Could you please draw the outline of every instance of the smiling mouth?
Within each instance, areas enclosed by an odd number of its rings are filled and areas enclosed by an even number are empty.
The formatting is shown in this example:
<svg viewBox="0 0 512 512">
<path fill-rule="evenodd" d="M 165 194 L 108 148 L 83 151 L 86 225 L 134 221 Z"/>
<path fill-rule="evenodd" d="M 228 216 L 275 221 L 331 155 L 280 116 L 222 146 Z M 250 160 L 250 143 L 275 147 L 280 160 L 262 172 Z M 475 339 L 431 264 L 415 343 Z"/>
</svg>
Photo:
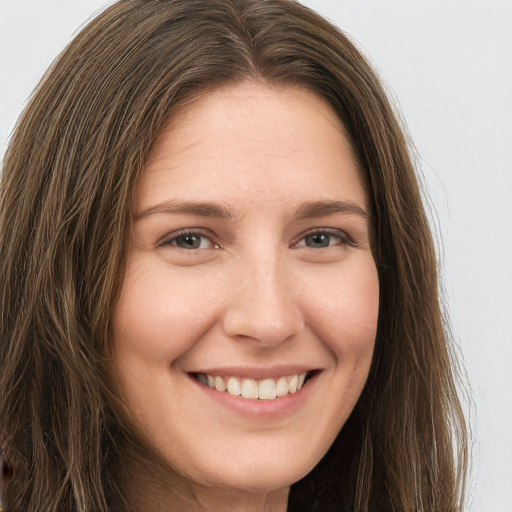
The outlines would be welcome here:
<svg viewBox="0 0 512 512">
<path fill-rule="evenodd" d="M 239 396 L 245 399 L 252 400 L 271 400 L 295 393 L 300 390 L 311 376 L 312 372 L 304 372 L 299 374 L 275 378 L 269 378 L 260 380 L 239 378 L 233 376 L 225 377 L 199 373 L 193 374 L 193 377 L 209 388 L 214 389 L 220 392 L 225 392 L 233 396 Z"/>
</svg>

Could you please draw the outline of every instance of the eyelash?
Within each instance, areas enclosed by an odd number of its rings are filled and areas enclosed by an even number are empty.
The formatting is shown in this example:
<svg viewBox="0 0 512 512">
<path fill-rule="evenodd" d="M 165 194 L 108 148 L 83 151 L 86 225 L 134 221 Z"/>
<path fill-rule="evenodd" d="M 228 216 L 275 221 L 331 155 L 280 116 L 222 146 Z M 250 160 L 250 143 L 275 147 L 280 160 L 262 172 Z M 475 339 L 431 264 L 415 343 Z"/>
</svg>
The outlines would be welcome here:
<svg viewBox="0 0 512 512">
<path fill-rule="evenodd" d="M 346 232 L 338 229 L 320 228 L 316 228 L 301 235 L 299 241 L 291 244 L 292 248 L 305 247 L 309 247 L 306 245 L 301 243 L 306 239 L 314 235 L 322 235 L 330 237 L 337 238 L 340 242 L 336 244 L 330 244 L 326 247 L 318 247 L 321 248 L 328 248 L 334 245 L 343 245 L 353 247 L 356 245 Z"/>
<path fill-rule="evenodd" d="M 332 237 L 336 238 L 341 242 L 334 244 L 324 247 L 316 247 L 319 248 L 328 248 L 334 245 L 343 245 L 353 247 L 356 245 L 346 232 L 337 229 L 321 228 L 316 228 L 301 235 L 299 240 L 291 244 L 291 248 L 309 247 L 305 243 L 301 243 L 309 237 L 316 235 Z M 177 245 L 177 240 L 182 237 L 195 237 L 209 240 L 211 242 L 212 248 L 217 249 L 223 247 L 220 245 L 213 242 L 210 235 L 198 229 L 186 229 L 173 233 L 157 244 L 159 247 L 174 246 L 185 251 L 201 250 L 201 247 L 186 249 Z"/>
<path fill-rule="evenodd" d="M 217 249 L 221 247 L 219 244 L 215 244 L 211 239 L 211 235 L 207 234 L 199 229 L 186 229 L 173 233 L 169 237 L 165 237 L 162 241 L 157 244 L 160 247 L 171 246 L 175 246 L 179 249 L 187 251 L 199 250 L 201 248 L 196 248 L 186 249 L 178 246 L 176 242 L 179 238 L 192 237 L 196 237 L 204 239 L 208 239 L 211 243 L 213 248 Z"/>
</svg>

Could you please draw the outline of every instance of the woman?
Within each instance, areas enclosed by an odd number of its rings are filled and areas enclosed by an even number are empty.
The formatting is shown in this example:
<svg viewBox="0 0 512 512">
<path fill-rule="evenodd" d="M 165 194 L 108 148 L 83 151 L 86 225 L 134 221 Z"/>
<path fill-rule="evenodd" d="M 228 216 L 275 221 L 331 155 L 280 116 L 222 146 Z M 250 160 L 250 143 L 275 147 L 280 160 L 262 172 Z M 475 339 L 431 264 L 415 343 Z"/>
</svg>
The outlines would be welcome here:
<svg viewBox="0 0 512 512">
<path fill-rule="evenodd" d="M 111 6 L 78 35 L 38 87 L 15 132 L 4 162 L 0 206 L 0 261 L 2 277 L 0 439 L 12 473 L 6 495 L 6 510 L 134 510 L 355 510 L 438 511 L 461 510 L 465 467 L 465 425 L 455 388 L 438 294 L 435 254 L 405 139 L 376 75 L 356 49 L 340 31 L 308 9 L 290 1 L 229 0 L 127 0 Z"/>
</svg>

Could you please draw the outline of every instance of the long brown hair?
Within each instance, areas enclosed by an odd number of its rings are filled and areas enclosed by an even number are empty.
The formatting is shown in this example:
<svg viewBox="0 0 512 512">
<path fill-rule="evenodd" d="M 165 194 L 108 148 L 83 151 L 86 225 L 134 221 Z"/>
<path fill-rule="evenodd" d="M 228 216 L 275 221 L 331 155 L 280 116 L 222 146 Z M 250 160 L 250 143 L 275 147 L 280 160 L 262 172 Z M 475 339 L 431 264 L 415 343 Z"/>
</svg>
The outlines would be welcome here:
<svg viewBox="0 0 512 512">
<path fill-rule="evenodd" d="M 34 93 L 15 130 L 4 161 L 0 195 L 0 392 L 0 446 L 10 459 L 14 475 L 7 491 L 7 511 L 101 512 L 122 509 L 123 487 L 117 469 L 125 455 L 122 447 L 142 444 L 128 425 L 122 425 L 112 382 L 108 324 L 122 283 L 135 181 L 162 126 L 180 107 L 219 86 L 246 80 L 261 80 L 273 85 L 296 85 L 322 96 L 339 116 L 348 133 L 370 199 L 375 237 L 374 252 L 380 279 L 380 316 L 374 357 L 366 388 L 332 447 L 313 472 L 292 487 L 288 510 L 413 511 L 461 511 L 466 463 L 466 428 L 454 381 L 454 361 L 449 352 L 450 341 L 440 308 L 436 257 L 406 139 L 377 76 L 350 40 L 337 28 L 307 8 L 286 0 L 123 0 L 106 10 L 86 27 L 55 62 Z"/>
</svg>

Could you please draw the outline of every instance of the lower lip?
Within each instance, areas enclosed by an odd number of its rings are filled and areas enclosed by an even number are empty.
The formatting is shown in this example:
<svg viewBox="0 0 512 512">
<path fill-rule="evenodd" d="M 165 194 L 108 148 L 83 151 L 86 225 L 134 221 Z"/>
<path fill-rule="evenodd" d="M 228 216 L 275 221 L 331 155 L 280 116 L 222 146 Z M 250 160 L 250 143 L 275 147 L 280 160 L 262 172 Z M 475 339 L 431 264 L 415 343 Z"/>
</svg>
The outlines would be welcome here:
<svg viewBox="0 0 512 512">
<path fill-rule="evenodd" d="M 270 400 L 254 399 L 246 399 L 239 396 L 234 396 L 225 391 L 221 392 L 207 386 L 191 376 L 189 376 L 193 383 L 209 398 L 221 406 L 235 413 L 248 416 L 265 418 L 270 417 L 275 418 L 291 414 L 302 407 L 315 386 L 319 375 L 316 373 L 308 379 L 301 389 L 294 393 L 290 394 Z"/>
</svg>

